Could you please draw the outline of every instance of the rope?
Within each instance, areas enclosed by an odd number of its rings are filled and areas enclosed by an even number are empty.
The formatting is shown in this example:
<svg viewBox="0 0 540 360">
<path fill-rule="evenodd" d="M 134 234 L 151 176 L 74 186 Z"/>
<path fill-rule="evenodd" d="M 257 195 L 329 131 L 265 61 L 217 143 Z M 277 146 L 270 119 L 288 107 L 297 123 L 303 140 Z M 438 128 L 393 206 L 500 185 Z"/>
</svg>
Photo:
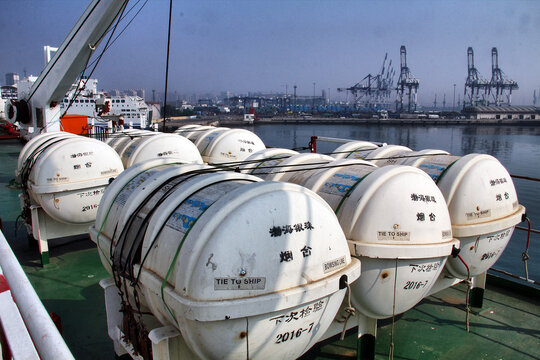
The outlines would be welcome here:
<svg viewBox="0 0 540 360">
<path fill-rule="evenodd" d="M 397 277 L 397 268 L 398 260 L 396 257 L 395 262 L 395 271 L 394 278 L 393 299 L 392 320 L 391 335 L 389 351 L 389 359 L 392 360 L 394 355 L 394 338 L 395 316 L 396 297 Z"/>
<path fill-rule="evenodd" d="M 16 237 L 20 229 L 24 224 L 24 222 L 23 222 L 19 225 L 18 223 L 21 218 L 22 218 L 21 214 L 19 214 L 16 219 L 15 221 L 14 228 L 14 236 Z"/>
<path fill-rule="evenodd" d="M 528 224 L 528 230 L 526 246 L 525 250 L 522 254 L 522 260 L 524 263 L 526 279 L 526 281 L 529 281 L 528 262 L 530 258 L 528 252 L 530 244 L 531 225 L 531 221 L 528 217 L 524 218 L 527 220 Z"/>
<path fill-rule="evenodd" d="M 347 286 L 347 305 L 344 309 L 347 314 L 345 317 L 344 322 L 343 329 L 341 333 L 340 340 L 342 341 L 344 340 L 347 328 L 347 323 L 350 317 L 354 316 L 356 311 L 356 309 L 352 306 L 351 301 L 351 292 L 350 285 L 348 281 L 345 281 L 345 285 Z"/>
<path fill-rule="evenodd" d="M 248 360 L 250 359 L 249 350 L 249 317 L 244 318 L 246 319 L 246 360 Z"/>
<path fill-rule="evenodd" d="M 455 254 L 464 265 L 466 267 L 467 273 L 467 278 L 465 281 L 466 285 L 467 283 L 466 300 L 466 331 L 470 333 L 470 313 L 469 298 L 472 285 L 470 274 L 470 270 L 469 267 L 462 257 L 459 254 L 459 249 Z M 456 249 L 455 246 L 454 249 Z"/>
<path fill-rule="evenodd" d="M 169 64 L 170 44 L 171 27 L 172 15 L 172 6 L 173 2 L 174 1 L 170 0 L 168 29 L 167 48 L 166 63 L 165 84 L 164 105 L 163 116 L 163 131 L 165 132 L 166 125 L 167 105 L 167 101 L 168 79 Z"/>
</svg>

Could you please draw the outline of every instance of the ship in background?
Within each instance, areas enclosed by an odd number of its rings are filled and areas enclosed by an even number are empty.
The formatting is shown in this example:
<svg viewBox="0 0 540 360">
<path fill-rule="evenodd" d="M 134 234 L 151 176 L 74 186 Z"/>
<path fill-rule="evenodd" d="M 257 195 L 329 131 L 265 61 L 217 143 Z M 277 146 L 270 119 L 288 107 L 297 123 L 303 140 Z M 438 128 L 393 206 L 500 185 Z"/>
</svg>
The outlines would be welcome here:
<svg viewBox="0 0 540 360">
<path fill-rule="evenodd" d="M 67 128 L 72 132 L 83 134 L 92 126 L 106 126 L 110 122 L 118 124 L 124 124 L 130 127 L 144 129 L 154 120 L 160 118 L 160 108 L 153 103 L 147 104 L 144 99 L 144 90 L 133 91 L 128 95 L 115 89 L 113 94 L 97 89 L 98 79 L 83 76 L 74 82 L 59 103 L 59 110 L 62 124 L 62 128 Z M 32 88 L 38 77 L 31 75 L 20 79 L 18 73 L 7 73 L 6 78 L 6 85 L 2 87 L 0 105 L 1 110 L 0 119 L 6 119 L 5 106 L 8 101 L 13 102 L 31 95 Z M 44 46 L 44 54 L 45 66 L 47 66 L 58 49 L 50 46 Z"/>
<path fill-rule="evenodd" d="M 67 115 L 85 115 L 89 117 L 96 118 L 106 115 L 108 118 L 115 117 L 123 119 L 126 124 L 130 124 L 132 127 L 144 129 L 149 123 L 151 114 L 147 105 L 142 97 L 138 96 L 134 96 L 120 95 L 112 96 L 106 92 L 97 90 L 98 79 L 81 79 L 78 83 L 74 84 L 70 90 L 66 95 L 60 105 L 63 113 Z"/>
<path fill-rule="evenodd" d="M 118 91 L 118 95 L 112 95 L 107 92 L 97 90 L 98 79 L 92 78 L 82 78 L 73 84 L 60 103 L 60 110 L 63 117 L 67 115 L 66 119 L 73 119 L 73 116 L 86 116 L 90 125 L 92 121 L 99 123 L 101 122 L 106 123 L 109 119 L 123 120 L 125 124 L 135 128 L 146 128 L 155 116 L 159 117 L 159 108 L 151 107 L 151 109 L 141 96 L 135 95 L 121 95 Z M 28 94 L 37 77 L 32 75 L 16 81 L 13 85 L 2 86 L 2 111 L 0 117 L 5 118 L 4 110 L 4 105 L 6 101 L 20 99 Z"/>
</svg>

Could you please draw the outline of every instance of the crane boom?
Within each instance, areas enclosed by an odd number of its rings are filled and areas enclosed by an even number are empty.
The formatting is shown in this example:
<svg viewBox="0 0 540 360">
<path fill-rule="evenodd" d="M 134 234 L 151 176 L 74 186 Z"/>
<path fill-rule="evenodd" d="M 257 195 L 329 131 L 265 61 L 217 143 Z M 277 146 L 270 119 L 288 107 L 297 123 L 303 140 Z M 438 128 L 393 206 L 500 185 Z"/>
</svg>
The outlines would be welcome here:
<svg viewBox="0 0 540 360">
<path fill-rule="evenodd" d="M 13 123 L 18 122 L 21 129 L 21 135 L 28 138 L 43 132 L 60 130 L 60 103 L 71 86 L 87 65 L 88 61 L 108 30 L 125 7 L 129 0 L 93 0 L 79 19 L 59 48 L 55 55 L 46 65 L 28 93 L 20 100 L 6 103 L 6 115 L 9 122 Z"/>
</svg>

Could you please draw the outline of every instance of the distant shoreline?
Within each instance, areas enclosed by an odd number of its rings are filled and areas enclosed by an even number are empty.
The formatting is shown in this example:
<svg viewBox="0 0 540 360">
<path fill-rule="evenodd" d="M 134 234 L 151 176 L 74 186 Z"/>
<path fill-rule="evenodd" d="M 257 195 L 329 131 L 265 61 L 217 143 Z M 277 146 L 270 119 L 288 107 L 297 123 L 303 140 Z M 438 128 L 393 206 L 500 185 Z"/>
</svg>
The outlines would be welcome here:
<svg viewBox="0 0 540 360">
<path fill-rule="evenodd" d="M 309 118 L 277 117 L 272 118 L 264 118 L 256 120 L 254 125 L 285 125 L 289 124 L 338 125 L 377 125 L 408 126 L 412 125 L 421 126 L 439 125 L 443 126 L 462 125 L 488 125 L 492 126 L 496 125 L 507 126 L 536 126 L 540 125 L 540 119 L 530 120 L 532 119 L 375 119 L 371 118 L 367 119 L 357 118 L 321 118 L 317 117 Z M 167 120 L 167 127 L 177 128 L 187 124 L 211 124 L 215 126 L 244 126 L 249 124 L 244 122 L 241 117 L 228 117 L 216 116 L 214 117 L 205 117 L 193 119 L 171 120 Z"/>
</svg>

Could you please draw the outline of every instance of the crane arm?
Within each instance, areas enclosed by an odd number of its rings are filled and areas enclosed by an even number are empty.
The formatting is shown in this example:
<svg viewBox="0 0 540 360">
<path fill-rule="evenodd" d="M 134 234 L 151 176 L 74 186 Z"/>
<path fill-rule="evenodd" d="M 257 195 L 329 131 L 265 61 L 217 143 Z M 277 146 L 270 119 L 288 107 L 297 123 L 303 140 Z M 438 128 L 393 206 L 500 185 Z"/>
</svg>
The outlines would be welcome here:
<svg viewBox="0 0 540 360">
<path fill-rule="evenodd" d="M 21 126 L 21 132 L 35 132 L 59 130 L 59 121 L 60 113 L 58 103 L 62 101 L 65 95 L 79 75 L 84 69 L 93 53 L 108 30 L 125 7 L 129 0 L 93 0 L 79 19 L 54 56 L 47 64 L 33 85 L 28 94 L 17 102 L 7 103 L 6 114 L 11 123 L 18 121 Z"/>
</svg>

